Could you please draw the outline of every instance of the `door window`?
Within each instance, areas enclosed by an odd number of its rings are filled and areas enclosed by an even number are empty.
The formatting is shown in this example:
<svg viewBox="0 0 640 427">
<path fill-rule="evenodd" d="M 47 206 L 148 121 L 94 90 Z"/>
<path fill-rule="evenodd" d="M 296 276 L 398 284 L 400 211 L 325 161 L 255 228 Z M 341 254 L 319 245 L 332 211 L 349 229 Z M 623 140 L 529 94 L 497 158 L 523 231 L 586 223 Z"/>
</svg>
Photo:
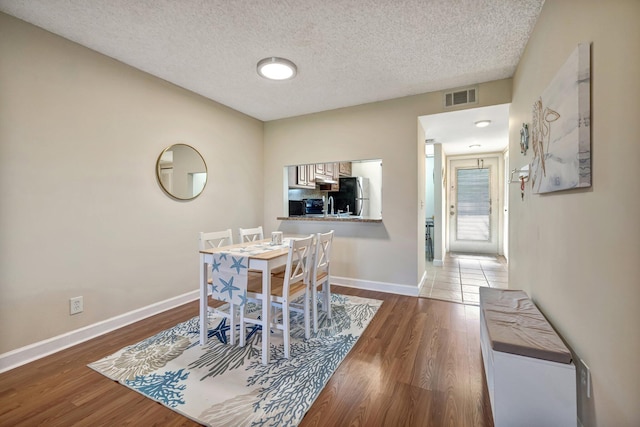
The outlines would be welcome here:
<svg viewBox="0 0 640 427">
<path fill-rule="evenodd" d="M 488 168 L 479 168 L 475 169 L 457 169 L 457 219 L 456 224 L 457 240 L 489 241 L 491 237 L 490 219 L 491 209 L 490 184 L 490 172 Z"/>
</svg>

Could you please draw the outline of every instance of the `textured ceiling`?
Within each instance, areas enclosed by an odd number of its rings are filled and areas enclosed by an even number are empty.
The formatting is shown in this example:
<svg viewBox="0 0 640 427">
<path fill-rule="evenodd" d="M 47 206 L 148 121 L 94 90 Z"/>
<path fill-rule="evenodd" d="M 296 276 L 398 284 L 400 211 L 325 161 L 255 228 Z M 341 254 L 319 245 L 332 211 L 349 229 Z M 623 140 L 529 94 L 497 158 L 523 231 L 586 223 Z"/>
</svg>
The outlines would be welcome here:
<svg viewBox="0 0 640 427">
<path fill-rule="evenodd" d="M 288 117 L 511 77 L 545 0 L 172 0 L 0 0 L 0 10 L 263 121 Z M 298 65 L 298 75 L 292 81 L 270 82 L 256 75 L 256 62 L 268 56 L 286 57 Z"/>
</svg>

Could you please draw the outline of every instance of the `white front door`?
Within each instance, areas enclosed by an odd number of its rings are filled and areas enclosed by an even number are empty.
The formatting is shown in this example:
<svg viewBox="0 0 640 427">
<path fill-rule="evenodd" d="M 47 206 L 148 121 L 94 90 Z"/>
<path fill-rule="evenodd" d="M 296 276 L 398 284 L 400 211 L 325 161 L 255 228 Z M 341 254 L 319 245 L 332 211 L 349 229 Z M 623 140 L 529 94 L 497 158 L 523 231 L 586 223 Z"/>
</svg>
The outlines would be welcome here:
<svg viewBox="0 0 640 427">
<path fill-rule="evenodd" d="M 498 157 L 479 157 L 470 159 L 451 160 L 449 172 L 449 248 L 450 252 L 465 252 L 498 254 L 498 214 L 499 210 L 498 191 Z"/>
</svg>

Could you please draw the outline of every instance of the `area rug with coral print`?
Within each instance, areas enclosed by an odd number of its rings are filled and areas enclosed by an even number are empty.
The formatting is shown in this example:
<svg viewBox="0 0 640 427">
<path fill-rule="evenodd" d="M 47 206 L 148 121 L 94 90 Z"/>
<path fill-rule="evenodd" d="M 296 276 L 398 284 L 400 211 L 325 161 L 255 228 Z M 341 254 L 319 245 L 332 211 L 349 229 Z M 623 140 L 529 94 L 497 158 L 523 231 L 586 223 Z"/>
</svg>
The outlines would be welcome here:
<svg viewBox="0 0 640 427">
<path fill-rule="evenodd" d="M 299 313 L 291 313 L 291 356 L 288 360 L 283 357 L 282 333 L 278 331 L 271 334 L 271 364 L 261 365 L 261 328 L 257 326 L 247 329 L 247 344 L 243 347 L 227 344 L 229 325 L 226 318 L 209 313 L 209 343 L 205 346 L 199 346 L 199 318 L 195 317 L 88 365 L 92 369 L 204 425 L 217 426 L 271 426 L 298 425 L 335 370 L 354 345 L 381 305 L 382 301 L 332 293 L 332 319 L 328 319 L 323 311 L 319 311 L 319 328 L 308 340 L 304 338 L 303 316 Z M 248 316 L 259 316 L 262 310 L 258 304 L 247 303 L 246 310 Z"/>
</svg>

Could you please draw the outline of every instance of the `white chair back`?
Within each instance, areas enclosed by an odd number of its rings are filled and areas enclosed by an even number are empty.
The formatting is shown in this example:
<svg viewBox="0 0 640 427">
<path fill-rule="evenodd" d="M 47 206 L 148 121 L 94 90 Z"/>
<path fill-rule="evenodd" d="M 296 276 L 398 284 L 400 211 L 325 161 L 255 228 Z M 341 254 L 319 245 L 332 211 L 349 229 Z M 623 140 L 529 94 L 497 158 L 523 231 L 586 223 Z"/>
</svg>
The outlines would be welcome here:
<svg viewBox="0 0 640 427">
<path fill-rule="evenodd" d="M 328 272 L 329 269 L 332 241 L 334 233 L 334 229 L 329 232 L 325 233 L 318 233 L 316 237 L 315 258 L 313 269 L 313 274 L 315 277 L 319 273 L 324 272 Z"/>
<path fill-rule="evenodd" d="M 264 239 L 264 235 L 262 226 L 254 228 L 249 228 L 245 229 L 243 228 L 239 228 L 240 243 L 256 241 Z"/>
<path fill-rule="evenodd" d="M 312 245 L 314 237 L 313 235 L 309 235 L 308 237 L 299 239 L 291 239 L 289 245 L 289 252 L 285 272 L 283 287 L 283 296 L 288 296 L 290 284 L 302 281 L 308 284 L 309 275 L 310 271 L 309 267 L 311 263 Z"/>
<path fill-rule="evenodd" d="M 232 229 L 226 229 L 228 230 L 213 232 L 200 232 L 199 237 L 199 250 L 204 250 L 206 249 L 224 246 L 231 245 L 233 244 Z"/>
<path fill-rule="evenodd" d="M 321 287 L 323 294 L 322 303 L 323 309 L 327 314 L 327 318 L 332 319 L 330 280 L 331 282 L 330 262 L 332 242 L 334 230 L 326 233 L 318 233 L 316 236 L 316 244 L 314 254 L 315 257 L 311 274 L 310 282 L 312 293 L 311 297 L 313 316 L 313 328 L 314 332 L 318 332 L 318 309 L 317 305 L 318 293 L 318 288 Z"/>
</svg>

